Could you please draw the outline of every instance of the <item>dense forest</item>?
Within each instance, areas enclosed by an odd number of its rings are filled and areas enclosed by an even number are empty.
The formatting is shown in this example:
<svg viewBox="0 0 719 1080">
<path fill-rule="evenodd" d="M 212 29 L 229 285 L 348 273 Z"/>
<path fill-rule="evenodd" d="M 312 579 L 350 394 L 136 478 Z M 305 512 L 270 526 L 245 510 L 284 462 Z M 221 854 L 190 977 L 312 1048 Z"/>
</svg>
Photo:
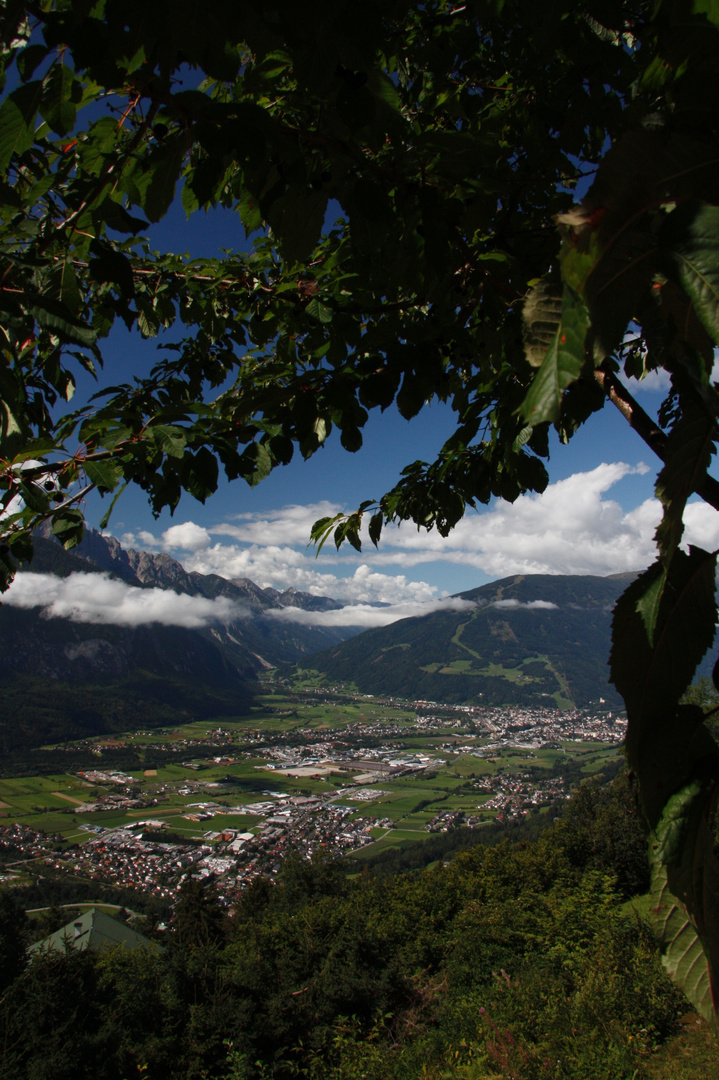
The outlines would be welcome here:
<svg viewBox="0 0 719 1080">
<path fill-rule="evenodd" d="M 406 873 L 378 873 L 357 863 L 287 859 L 275 883 L 260 878 L 246 890 L 238 910 L 223 909 L 212 882 L 188 881 L 183 888 L 168 930 L 157 930 L 156 915 L 134 924 L 158 940 L 157 948 L 37 955 L 27 964 L 23 948 L 33 935 L 13 893 L 0 897 L 2 1076 L 8 1080 L 125 1080 L 140 1075 L 157 1080 L 260 1080 L 305 1077 L 315 1080 L 414 1080 L 419 1076 L 465 1080 L 489 1078 L 619 1080 L 682 1075 L 657 1069 L 690 1007 L 663 972 L 655 944 L 640 912 L 648 885 L 645 833 L 626 774 L 609 784 L 584 783 L 562 816 L 536 837 L 475 845 L 435 864 Z"/>
</svg>

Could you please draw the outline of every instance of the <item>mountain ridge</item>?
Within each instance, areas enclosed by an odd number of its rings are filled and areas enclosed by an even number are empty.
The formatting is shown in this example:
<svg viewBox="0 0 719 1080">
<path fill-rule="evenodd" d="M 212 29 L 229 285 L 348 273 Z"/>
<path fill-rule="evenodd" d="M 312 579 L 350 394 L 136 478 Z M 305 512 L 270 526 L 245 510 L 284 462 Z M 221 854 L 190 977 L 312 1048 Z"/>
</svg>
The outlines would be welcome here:
<svg viewBox="0 0 719 1080">
<path fill-rule="evenodd" d="M 605 577 L 586 575 L 515 575 L 456 594 L 453 598 L 474 606 L 457 611 L 447 609 L 367 631 L 349 643 L 330 647 L 312 657 L 312 667 L 327 679 L 352 685 L 363 692 L 454 703 L 518 706 L 560 706 L 601 704 L 621 709 L 622 700 L 607 680 L 612 608 L 634 574 Z"/>
</svg>

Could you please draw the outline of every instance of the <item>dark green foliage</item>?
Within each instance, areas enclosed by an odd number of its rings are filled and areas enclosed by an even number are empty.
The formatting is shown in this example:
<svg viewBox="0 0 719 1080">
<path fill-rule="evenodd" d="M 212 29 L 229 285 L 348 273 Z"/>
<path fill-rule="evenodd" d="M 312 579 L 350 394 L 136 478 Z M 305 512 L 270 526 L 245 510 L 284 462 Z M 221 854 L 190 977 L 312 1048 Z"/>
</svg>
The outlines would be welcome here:
<svg viewBox="0 0 719 1080">
<path fill-rule="evenodd" d="M 224 916 L 211 878 L 199 879 L 189 877 L 181 886 L 174 908 L 173 926 L 180 946 L 185 948 L 199 946 L 205 947 L 217 944 L 221 940 L 223 932 Z"/>
<path fill-rule="evenodd" d="M 629 774 L 625 771 L 607 787 L 594 780 L 586 781 L 578 787 L 567 807 L 562 826 L 561 841 L 572 863 L 614 875 L 618 890 L 627 898 L 647 892 L 650 878 L 647 854 L 647 827 L 640 810 L 636 788 L 630 781 Z"/>
<path fill-rule="evenodd" d="M 29 749 L 50 743 L 89 738 L 99 735 L 166 726 L 187 719 L 220 716 L 238 716 L 252 701 L 243 684 L 242 691 L 204 688 L 193 681 L 136 671 L 133 675 L 101 682 L 89 681 L 86 685 L 68 684 L 60 679 L 49 686 L 46 679 L 23 675 L 3 679 L 2 703 L 0 707 L 0 751 L 3 756 L 3 770 L 17 760 L 17 769 L 32 773 L 42 772 L 41 755 L 26 755 Z M 125 764 L 117 763 L 118 768 L 136 768 L 141 765 L 135 753 L 120 755 Z"/>
<path fill-rule="evenodd" d="M 27 908 L 56 907 L 63 912 L 67 910 L 58 906 L 74 903 L 105 902 L 124 906 L 136 912 L 142 913 L 150 917 L 169 918 L 169 905 L 150 894 L 126 888 L 116 888 L 94 881 L 85 881 L 74 875 L 71 879 L 65 874 L 43 868 L 43 872 L 37 872 L 32 881 L 23 887 L 22 900 Z M 58 928 L 68 921 L 66 917 L 58 924 Z"/>
<path fill-rule="evenodd" d="M 19 975 L 25 965 L 25 952 L 28 930 L 28 920 L 23 909 L 15 895 L 5 888 L 0 888 L 0 994 Z"/>
<path fill-rule="evenodd" d="M 103 1028 L 101 1003 L 97 991 L 97 970 L 90 954 L 71 950 L 65 955 L 53 952 L 35 956 L 25 971 L 6 992 L 3 1003 L 5 1037 L 2 1058 L 3 1074 L 10 1080 L 83 1080 L 107 1074 L 107 1055 L 111 1050 Z"/>
</svg>

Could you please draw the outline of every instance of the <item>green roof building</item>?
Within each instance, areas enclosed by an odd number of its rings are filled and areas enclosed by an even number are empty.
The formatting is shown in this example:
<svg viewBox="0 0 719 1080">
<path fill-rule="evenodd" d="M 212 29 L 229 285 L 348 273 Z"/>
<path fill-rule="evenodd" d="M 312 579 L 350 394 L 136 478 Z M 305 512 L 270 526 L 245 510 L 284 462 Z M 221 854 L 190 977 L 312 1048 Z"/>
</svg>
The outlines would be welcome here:
<svg viewBox="0 0 719 1080">
<path fill-rule="evenodd" d="M 105 946 L 122 946 L 126 948 L 159 947 L 151 940 L 120 921 L 93 907 L 87 910 L 82 916 L 68 923 L 48 937 L 30 946 L 28 952 L 51 951 L 66 952 L 70 949 L 87 950 L 96 950 Z"/>
</svg>

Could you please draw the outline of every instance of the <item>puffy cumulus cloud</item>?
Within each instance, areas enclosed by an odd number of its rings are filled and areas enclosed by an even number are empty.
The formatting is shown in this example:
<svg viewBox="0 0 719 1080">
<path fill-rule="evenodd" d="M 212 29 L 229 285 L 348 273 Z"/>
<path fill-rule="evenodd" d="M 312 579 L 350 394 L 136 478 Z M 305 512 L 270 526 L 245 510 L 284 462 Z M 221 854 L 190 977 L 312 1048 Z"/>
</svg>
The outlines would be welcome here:
<svg viewBox="0 0 719 1080">
<path fill-rule="evenodd" d="M 292 607 L 267 611 L 266 615 L 278 621 L 325 627 L 350 626 L 366 629 L 386 626 L 403 619 L 422 616 L 441 610 L 463 611 L 472 609 L 476 606 L 473 602 L 457 598 L 449 598 L 425 603 L 406 603 L 383 607 L 376 607 L 365 604 L 350 604 L 340 609 L 323 612 L 306 611 Z"/>
<path fill-rule="evenodd" d="M 361 602 L 368 601 L 386 604 L 401 604 L 409 602 L 416 604 L 425 604 L 435 598 L 437 590 L 425 582 L 410 581 L 403 575 L 388 575 L 371 570 L 367 564 L 361 564 L 355 571 L 352 577 L 339 579 L 338 584 L 342 591 L 338 598 Z"/>
<path fill-rule="evenodd" d="M 207 574 L 213 573 L 229 579 L 249 578 L 262 588 L 272 587 L 282 590 L 291 586 L 318 595 L 327 595 L 327 588 L 334 587 L 338 579 L 332 574 L 318 573 L 316 560 L 305 553 L 290 547 L 270 544 L 266 546 L 257 545 L 245 546 L 217 543 L 208 548 L 183 558 L 182 563 L 187 570 Z"/>
<path fill-rule="evenodd" d="M 605 497 L 607 492 L 628 474 L 647 472 L 646 466 L 631 467 L 623 463 L 601 464 L 591 471 L 576 474 L 548 486 L 544 493 L 520 496 L 514 504 L 498 502 L 488 511 L 466 515 L 447 539 L 402 530 L 389 537 L 395 550 L 381 553 L 376 561 L 380 566 L 384 561 L 410 566 L 438 558 L 475 567 L 491 577 L 498 578 L 519 573 L 605 574 L 641 569 L 654 559 L 653 533 L 661 517 L 661 507 L 656 500 L 648 500 L 630 512 L 624 512 L 618 502 Z"/>
<path fill-rule="evenodd" d="M 196 551 L 209 547 L 211 543 L 210 535 L 207 529 L 189 521 L 182 524 L 173 525 L 163 532 L 162 537 L 163 542 L 166 547 L 188 551 Z"/>
<path fill-rule="evenodd" d="M 111 578 L 105 574 L 75 572 L 65 579 L 46 574 L 19 573 L 3 599 L 9 605 L 27 609 L 41 607 L 45 616 L 63 618 L 76 622 L 134 627 L 155 623 L 192 629 L 200 629 L 217 622 L 226 622 L 248 616 L 247 609 L 224 597 L 210 599 L 179 594 L 169 590 L 136 588 Z"/>
<path fill-rule="evenodd" d="M 518 609 L 537 610 L 558 610 L 558 605 L 552 602 L 539 600 L 527 602 L 522 602 L 515 599 L 502 600 L 494 601 L 492 606 L 501 610 L 514 610 Z"/>
</svg>

